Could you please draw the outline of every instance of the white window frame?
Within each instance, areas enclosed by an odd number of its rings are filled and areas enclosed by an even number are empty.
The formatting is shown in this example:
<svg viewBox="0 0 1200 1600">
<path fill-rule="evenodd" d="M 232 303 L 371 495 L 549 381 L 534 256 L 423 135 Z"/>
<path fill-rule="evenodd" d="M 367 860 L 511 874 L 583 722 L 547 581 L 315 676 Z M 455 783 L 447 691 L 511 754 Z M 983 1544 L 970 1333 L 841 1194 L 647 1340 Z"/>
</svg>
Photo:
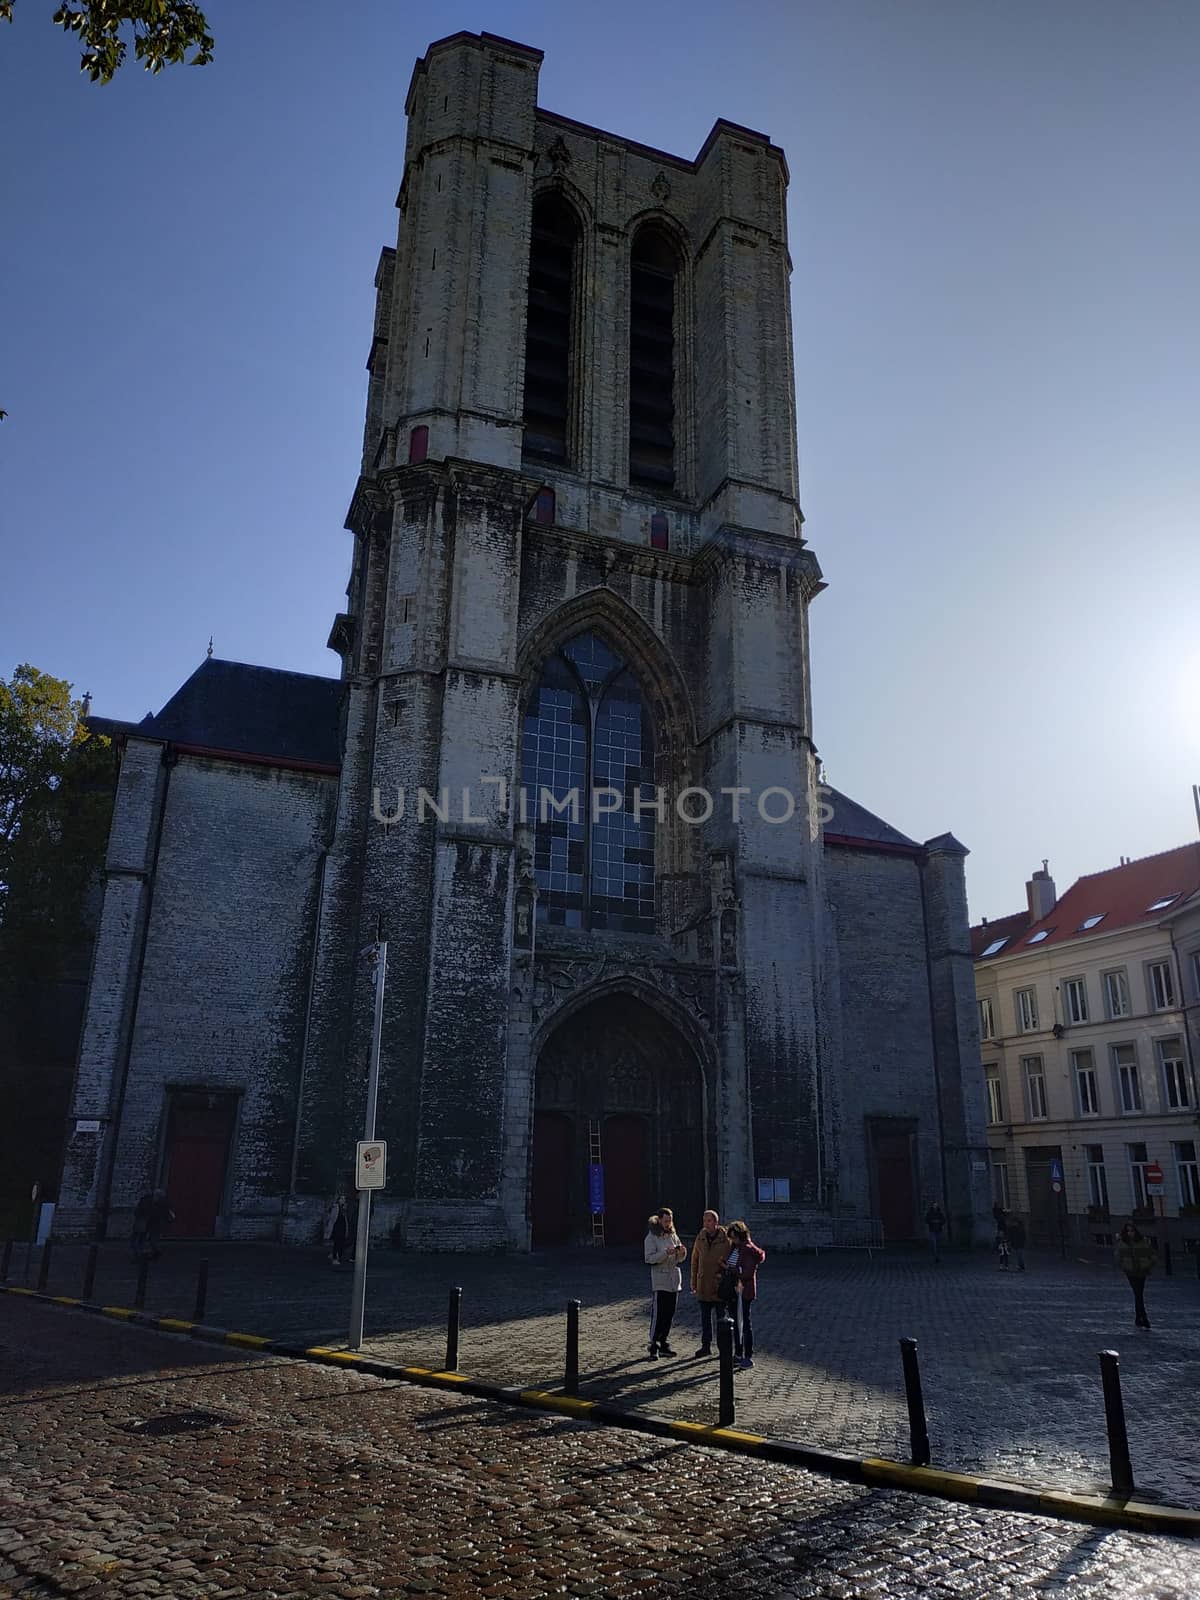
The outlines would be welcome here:
<svg viewBox="0 0 1200 1600">
<path fill-rule="evenodd" d="M 1071 1051 L 1072 1070 L 1078 1114 L 1081 1117 L 1097 1117 L 1101 1116 L 1099 1089 L 1099 1082 L 1095 1066 L 1094 1052 L 1090 1048 Z M 1085 1097 L 1083 1090 L 1083 1085 L 1085 1078 L 1090 1083 L 1090 1094 Z M 1092 1105 L 1086 1105 L 1085 1100 L 1090 1098 Z"/>
<path fill-rule="evenodd" d="M 1082 976 L 1065 979 L 1062 984 L 1064 1021 L 1069 1025 L 1085 1024 L 1090 1020 L 1088 1004 L 1086 979 Z"/>
<path fill-rule="evenodd" d="M 1086 1162 L 1088 1171 L 1089 1195 L 1089 1203 L 1093 1206 L 1109 1211 L 1110 1205 L 1103 1145 L 1085 1147 Z M 1099 1161 L 1095 1160 L 1091 1152 L 1095 1149 L 1099 1149 L 1101 1153 Z"/>
<path fill-rule="evenodd" d="M 1019 1033 L 1029 1033 L 1038 1031 L 1039 1023 L 1036 986 L 1014 990 L 1014 1003 L 1017 1027 Z"/>
<path fill-rule="evenodd" d="M 1136 1045 L 1131 1042 L 1110 1045 L 1110 1050 L 1118 1110 L 1121 1115 L 1139 1115 L 1144 1111 L 1145 1101 L 1142 1091 Z M 1129 1051 L 1132 1059 L 1125 1062 L 1119 1058 L 1119 1052 Z M 1127 1082 L 1134 1086 L 1136 1093 L 1131 1097 L 1125 1093 Z M 1127 1105 L 1127 1098 L 1136 1099 L 1136 1105 Z"/>
<path fill-rule="evenodd" d="M 994 1010 L 991 998 L 986 996 L 978 998 L 980 1037 L 982 1041 L 989 1041 L 995 1038 L 994 1015 Z"/>
<path fill-rule="evenodd" d="M 1167 1011 L 1176 1009 L 1175 980 L 1171 961 L 1167 959 L 1162 961 L 1146 963 L 1146 977 L 1148 1008 L 1153 1011 Z M 1165 979 L 1160 985 L 1158 980 L 1160 975 Z"/>
<path fill-rule="evenodd" d="M 1155 1040 L 1155 1046 L 1163 1092 L 1163 1111 L 1187 1110 L 1191 1108 L 1191 1093 L 1185 1056 L 1183 1039 L 1177 1035 L 1164 1039 Z M 1177 1098 L 1172 1093 L 1173 1084 L 1178 1092 Z"/>
<path fill-rule="evenodd" d="M 1145 1142 L 1141 1141 L 1125 1145 L 1130 1171 L 1132 1210 L 1143 1210 L 1149 1207 L 1151 1198 L 1147 1191 L 1145 1170 L 1150 1164 L 1148 1153 L 1145 1159 L 1135 1159 L 1133 1152 L 1137 1149 L 1147 1150 Z"/>
<path fill-rule="evenodd" d="M 1021 1058 L 1021 1066 L 1025 1089 L 1026 1103 L 1029 1121 L 1048 1120 L 1048 1109 L 1044 1063 L 1042 1055 L 1032 1055 Z"/>
<path fill-rule="evenodd" d="M 1104 972 L 1102 976 L 1106 1014 L 1109 1020 L 1117 1020 L 1131 1015 L 1130 993 L 1126 969 L 1120 968 Z M 1118 991 L 1121 1003 L 1119 1007 L 1114 1006 L 1112 980 L 1117 980 Z"/>
<path fill-rule="evenodd" d="M 994 1152 L 992 1157 L 991 1170 L 993 1199 L 998 1202 L 1006 1212 L 1011 1208 L 1011 1197 L 1009 1183 L 1008 1164 L 1006 1158 L 1001 1158 Z"/>
<path fill-rule="evenodd" d="M 1003 1125 L 1005 1119 L 1003 1113 L 1003 1093 L 999 1068 L 998 1066 L 985 1068 L 985 1089 L 987 1100 L 987 1120 L 989 1126 Z"/>
<path fill-rule="evenodd" d="M 1200 1164 L 1197 1160 L 1196 1140 L 1173 1142 L 1172 1149 L 1175 1160 L 1177 1188 L 1180 1206 L 1200 1206 Z M 1191 1149 L 1192 1155 L 1188 1158 L 1182 1153 L 1187 1148 Z"/>
</svg>

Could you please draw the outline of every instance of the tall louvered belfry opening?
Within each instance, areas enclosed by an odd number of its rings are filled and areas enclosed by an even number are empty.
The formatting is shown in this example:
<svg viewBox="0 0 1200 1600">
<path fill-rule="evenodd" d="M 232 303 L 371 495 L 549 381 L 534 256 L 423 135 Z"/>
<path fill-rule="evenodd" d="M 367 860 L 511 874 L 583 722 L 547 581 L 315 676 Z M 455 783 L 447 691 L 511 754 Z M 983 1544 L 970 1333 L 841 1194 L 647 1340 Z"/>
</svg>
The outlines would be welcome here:
<svg viewBox="0 0 1200 1600">
<path fill-rule="evenodd" d="M 630 274 L 630 399 L 629 470 L 631 483 L 671 490 L 675 488 L 675 283 L 679 261 L 672 242 L 662 229 L 650 224 L 640 228 L 633 243 Z"/>
<path fill-rule="evenodd" d="M 570 459 L 572 338 L 575 266 L 579 235 L 578 220 L 568 203 L 556 194 L 547 194 L 535 200 L 532 221 L 525 362 L 523 450 L 526 454 L 562 463 Z"/>
</svg>

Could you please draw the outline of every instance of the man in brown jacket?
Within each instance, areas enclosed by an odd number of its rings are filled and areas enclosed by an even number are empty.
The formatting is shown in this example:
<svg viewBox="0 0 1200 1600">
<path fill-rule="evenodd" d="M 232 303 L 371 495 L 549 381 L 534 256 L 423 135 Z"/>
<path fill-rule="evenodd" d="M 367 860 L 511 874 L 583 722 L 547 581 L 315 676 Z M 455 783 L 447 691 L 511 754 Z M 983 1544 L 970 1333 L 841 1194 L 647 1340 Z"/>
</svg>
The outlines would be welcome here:
<svg viewBox="0 0 1200 1600">
<path fill-rule="evenodd" d="M 700 1302 L 702 1317 L 702 1345 L 695 1353 L 695 1359 L 713 1355 L 714 1313 L 720 1316 L 719 1286 L 726 1257 L 729 1252 L 730 1242 L 725 1230 L 720 1224 L 717 1212 L 710 1209 L 703 1212 L 702 1229 L 695 1241 L 691 1255 L 691 1289 Z"/>
</svg>

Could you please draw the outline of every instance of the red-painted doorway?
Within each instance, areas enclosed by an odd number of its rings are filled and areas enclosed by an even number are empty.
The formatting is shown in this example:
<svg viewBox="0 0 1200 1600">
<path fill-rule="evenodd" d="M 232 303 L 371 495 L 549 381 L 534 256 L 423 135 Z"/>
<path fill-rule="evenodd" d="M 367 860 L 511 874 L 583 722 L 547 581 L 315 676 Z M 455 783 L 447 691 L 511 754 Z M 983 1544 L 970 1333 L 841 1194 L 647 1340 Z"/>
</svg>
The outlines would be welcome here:
<svg viewBox="0 0 1200 1600">
<path fill-rule="evenodd" d="M 890 1243 L 915 1238 L 914 1184 L 912 1134 L 906 1130 L 887 1130 L 877 1127 L 873 1131 L 872 1142 L 875 1167 L 875 1183 L 878 1214 L 882 1221 L 885 1240 Z"/>
<path fill-rule="evenodd" d="M 178 1091 L 171 1095 L 169 1108 L 164 1181 L 169 1209 L 174 1213 L 174 1221 L 163 1231 L 175 1237 L 212 1237 L 223 1205 L 227 1167 L 236 1113 L 236 1097 L 231 1094 Z"/>
<path fill-rule="evenodd" d="M 534 1248 L 564 1246 L 569 1242 L 571 1230 L 570 1190 L 572 1133 L 572 1119 L 559 1113 L 539 1111 L 535 1113 L 534 1126 L 531 1216 L 532 1242 Z"/>
</svg>

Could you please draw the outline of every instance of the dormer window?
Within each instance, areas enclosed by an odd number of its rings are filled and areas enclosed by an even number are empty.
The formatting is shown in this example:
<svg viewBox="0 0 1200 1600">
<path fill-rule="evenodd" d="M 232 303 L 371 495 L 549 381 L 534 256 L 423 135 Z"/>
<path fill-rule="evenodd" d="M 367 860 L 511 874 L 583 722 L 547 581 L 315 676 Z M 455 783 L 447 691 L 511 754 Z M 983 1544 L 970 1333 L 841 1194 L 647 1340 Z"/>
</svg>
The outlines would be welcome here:
<svg viewBox="0 0 1200 1600">
<path fill-rule="evenodd" d="M 1107 914 L 1105 912 L 1087 917 L 1081 924 L 1077 931 L 1081 932 L 1090 930 L 1099 924 Z"/>
<path fill-rule="evenodd" d="M 1003 937 L 992 941 L 982 952 L 982 959 L 996 954 L 1009 942 L 1007 937 Z"/>
<path fill-rule="evenodd" d="M 1175 892 L 1159 898 L 1154 901 L 1147 909 L 1148 912 L 1156 912 L 1167 908 L 1179 898 L 1179 892 Z"/>
<path fill-rule="evenodd" d="M 1048 938 L 1053 929 L 1043 929 L 1032 935 L 1027 941 L 1027 945 L 1034 945 L 1039 943 Z"/>
</svg>

